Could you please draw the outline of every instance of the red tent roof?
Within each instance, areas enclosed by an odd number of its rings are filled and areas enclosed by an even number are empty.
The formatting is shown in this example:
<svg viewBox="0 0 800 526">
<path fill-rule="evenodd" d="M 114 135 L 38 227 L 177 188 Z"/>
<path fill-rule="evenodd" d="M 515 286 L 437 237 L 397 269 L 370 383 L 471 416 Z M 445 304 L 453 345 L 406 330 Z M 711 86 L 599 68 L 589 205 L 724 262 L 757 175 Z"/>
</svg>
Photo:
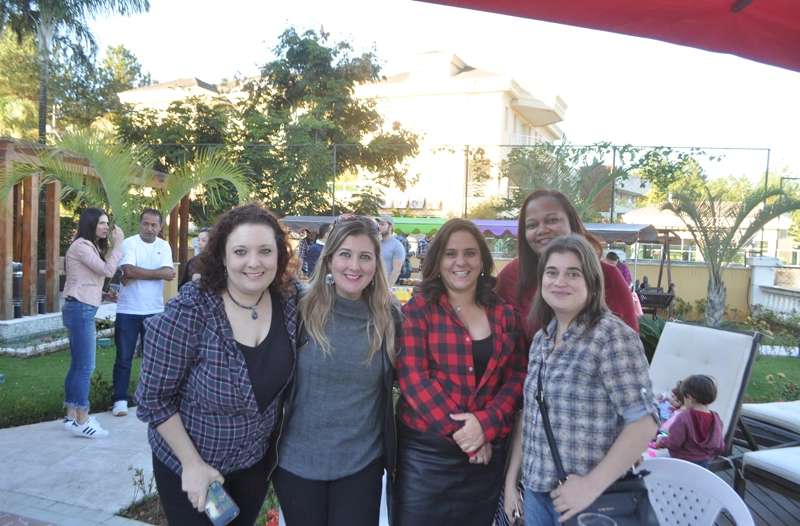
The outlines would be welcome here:
<svg viewBox="0 0 800 526">
<path fill-rule="evenodd" d="M 744 58 L 800 72 L 800 0 L 546 0 L 419 0 L 428 2 L 491 12 L 654 39 L 716 52 L 733 54 Z"/>
</svg>

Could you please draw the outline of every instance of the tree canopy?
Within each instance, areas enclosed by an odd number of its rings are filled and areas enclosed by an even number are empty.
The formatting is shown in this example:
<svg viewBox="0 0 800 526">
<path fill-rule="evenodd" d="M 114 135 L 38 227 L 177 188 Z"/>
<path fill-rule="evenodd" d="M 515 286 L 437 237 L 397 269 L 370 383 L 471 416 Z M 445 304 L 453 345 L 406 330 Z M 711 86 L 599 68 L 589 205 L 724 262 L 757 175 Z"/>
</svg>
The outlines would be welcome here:
<svg viewBox="0 0 800 526">
<path fill-rule="evenodd" d="M 279 215 L 324 215 L 344 211 L 375 214 L 383 188 L 395 186 L 404 190 L 409 179 L 407 160 L 418 153 L 418 137 L 396 122 L 388 125 L 377 110 L 375 101 L 355 98 L 354 93 L 357 83 L 379 80 L 380 65 L 373 51 L 356 54 L 348 42 L 328 43 L 328 33 L 311 31 L 298 34 L 293 27 L 282 32 L 274 49 L 275 60 L 264 64 L 260 77 L 229 83 L 220 90 L 242 91 L 242 99 L 220 97 L 215 100 L 186 100 L 173 103 L 165 114 L 127 109 L 117 121 L 117 131 L 121 139 L 131 144 L 142 143 L 151 145 L 165 166 L 191 154 L 192 144 L 225 144 L 230 157 L 246 166 L 256 186 L 257 197 Z M 343 175 L 366 181 L 361 194 L 347 200 L 333 195 L 334 179 Z"/>
</svg>

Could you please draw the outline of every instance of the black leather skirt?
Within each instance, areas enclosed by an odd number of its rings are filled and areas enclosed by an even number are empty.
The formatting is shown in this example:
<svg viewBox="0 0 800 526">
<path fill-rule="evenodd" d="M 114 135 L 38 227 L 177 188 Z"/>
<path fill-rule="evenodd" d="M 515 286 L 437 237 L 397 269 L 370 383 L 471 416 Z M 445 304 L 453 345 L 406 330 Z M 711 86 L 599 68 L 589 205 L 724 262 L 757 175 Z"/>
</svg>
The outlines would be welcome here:
<svg viewBox="0 0 800 526">
<path fill-rule="evenodd" d="M 392 486 L 390 510 L 393 526 L 491 526 L 503 479 L 505 460 L 505 441 L 500 439 L 492 443 L 492 457 L 488 465 L 469 463 L 469 458 L 458 446 L 439 436 L 414 430 L 398 422 L 398 449 L 395 480 Z"/>
</svg>

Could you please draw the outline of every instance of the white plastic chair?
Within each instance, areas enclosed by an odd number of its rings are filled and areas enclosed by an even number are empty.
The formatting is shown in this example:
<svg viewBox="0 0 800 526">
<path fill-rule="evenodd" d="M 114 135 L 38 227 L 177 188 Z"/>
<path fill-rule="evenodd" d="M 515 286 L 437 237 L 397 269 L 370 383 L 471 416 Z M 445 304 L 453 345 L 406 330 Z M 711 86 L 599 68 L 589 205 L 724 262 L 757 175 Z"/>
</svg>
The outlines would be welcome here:
<svg viewBox="0 0 800 526">
<path fill-rule="evenodd" d="M 726 482 L 710 471 L 695 464 L 674 458 L 647 458 L 640 468 L 651 472 L 644 479 L 650 495 L 650 501 L 662 526 L 713 526 L 722 508 L 728 512 L 737 526 L 755 526 L 753 519 L 744 502 Z"/>
</svg>

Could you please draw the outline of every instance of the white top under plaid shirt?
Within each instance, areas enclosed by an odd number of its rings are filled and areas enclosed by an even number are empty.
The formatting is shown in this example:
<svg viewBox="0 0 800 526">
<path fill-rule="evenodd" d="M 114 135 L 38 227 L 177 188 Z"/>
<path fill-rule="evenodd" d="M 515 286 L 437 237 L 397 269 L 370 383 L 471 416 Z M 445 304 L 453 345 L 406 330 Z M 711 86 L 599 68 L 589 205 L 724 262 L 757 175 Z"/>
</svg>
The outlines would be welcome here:
<svg viewBox="0 0 800 526">
<path fill-rule="evenodd" d="M 558 483 L 555 467 L 545 434 L 536 397 L 539 369 L 544 364 L 543 385 L 556 444 L 566 473 L 584 476 L 600 463 L 625 426 L 651 414 L 657 419 L 658 410 L 653 396 L 647 361 L 639 337 L 634 330 L 613 315 L 609 314 L 602 317 L 591 331 L 581 337 L 586 325 L 577 319 L 563 335 L 564 344 L 554 350 L 556 318 L 549 325 L 546 332 L 542 329 L 536 333 L 531 347 L 527 378 L 524 387 L 522 480 L 524 487 L 536 492 L 550 492 Z"/>
</svg>

